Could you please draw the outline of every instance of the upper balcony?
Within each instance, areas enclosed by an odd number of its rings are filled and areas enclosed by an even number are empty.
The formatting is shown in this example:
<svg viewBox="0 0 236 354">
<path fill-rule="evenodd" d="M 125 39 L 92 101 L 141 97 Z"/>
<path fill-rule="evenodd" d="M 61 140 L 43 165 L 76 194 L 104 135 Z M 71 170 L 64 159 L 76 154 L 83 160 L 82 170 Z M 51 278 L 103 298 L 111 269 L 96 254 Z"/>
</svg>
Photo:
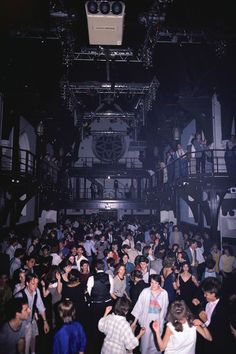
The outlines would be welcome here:
<svg viewBox="0 0 236 354">
<path fill-rule="evenodd" d="M 15 150 L 11 147 L 1 146 L 0 144 L 0 182 L 5 188 L 8 184 L 13 185 L 19 185 L 20 189 L 24 184 L 29 187 L 31 185 L 47 184 L 56 185 L 59 181 L 59 168 L 53 164 L 43 159 L 38 160 L 36 155 L 27 150 L 21 149 Z"/>
<path fill-rule="evenodd" d="M 116 175 L 114 176 L 122 178 L 127 178 L 138 177 L 149 177 L 148 173 L 143 167 L 143 163 L 137 158 L 122 158 L 117 161 L 111 162 L 104 162 L 95 157 L 81 157 L 70 169 L 70 176 L 77 177 L 92 177 L 96 178 L 103 177 L 111 175 Z"/>
</svg>

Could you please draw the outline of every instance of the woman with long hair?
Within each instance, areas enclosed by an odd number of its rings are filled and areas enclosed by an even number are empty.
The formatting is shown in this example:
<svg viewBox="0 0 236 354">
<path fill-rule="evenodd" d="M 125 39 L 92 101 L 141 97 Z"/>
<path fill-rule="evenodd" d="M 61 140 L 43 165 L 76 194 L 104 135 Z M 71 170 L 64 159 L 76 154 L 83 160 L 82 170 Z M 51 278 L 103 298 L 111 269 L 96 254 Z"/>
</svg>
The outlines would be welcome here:
<svg viewBox="0 0 236 354">
<path fill-rule="evenodd" d="M 160 324 L 157 320 L 153 322 L 152 327 L 155 332 L 157 341 L 160 351 L 164 351 L 167 354 L 195 354 L 196 340 L 197 337 L 196 332 L 197 332 L 207 340 L 212 341 L 211 335 L 204 323 L 197 319 L 195 321 L 192 314 L 183 300 L 176 300 L 170 304 L 167 316 L 167 324 L 165 334 L 163 338 L 161 337 Z"/>
<path fill-rule="evenodd" d="M 189 263 L 187 262 L 186 262 L 182 264 L 182 272 L 178 274 L 178 277 L 176 282 L 177 286 L 178 298 L 185 301 L 187 305 L 191 310 L 191 311 L 195 311 L 195 307 L 192 302 L 192 300 L 196 297 L 197 289 L 199 285 L 198 281 L 195 276 L 191 274 L 190 269 Z"/>
<path fill-rule="evenodd" d="M 126 281 L 126 269 L 124 264 L 119 264 L 115 266 L 114 280 L 114 290 L 112 296 L 114 300 L 123 296 L 126 296 L 129 300 L 129 297 L 126 291 L 127 282 Z"/>
</svg>

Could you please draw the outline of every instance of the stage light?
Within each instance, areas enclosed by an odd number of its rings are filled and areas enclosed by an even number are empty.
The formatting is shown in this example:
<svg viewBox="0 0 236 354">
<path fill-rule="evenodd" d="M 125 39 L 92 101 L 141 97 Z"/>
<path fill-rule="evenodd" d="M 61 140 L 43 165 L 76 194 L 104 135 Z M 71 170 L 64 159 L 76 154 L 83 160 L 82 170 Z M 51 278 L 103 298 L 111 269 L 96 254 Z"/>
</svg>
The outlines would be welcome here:
<svg viewBox="0 0 236 354">
<path fill-rule="evenodd" d="M 103 15 L 107 15 L 110 11 L 110 4 L 106 1 L 102 1 L 100 5 L 100 11 Z"/>
<path fill-rule="evenodd" d="M 113 1 L 112 7 L 111 9 L 113 14 L 116 15 L 118 15 L 122 13 L 122 6 L 121 2 L 117 1 L 115 1 L 114 3 Z"/>
<path fill-rule="evenodd" d="M 94 14 L 96 14 L 98 11 L 98 3 L 95 1 L 89 1 L 87 4 L 87 8 L 89 13 Z"/>
</svg>

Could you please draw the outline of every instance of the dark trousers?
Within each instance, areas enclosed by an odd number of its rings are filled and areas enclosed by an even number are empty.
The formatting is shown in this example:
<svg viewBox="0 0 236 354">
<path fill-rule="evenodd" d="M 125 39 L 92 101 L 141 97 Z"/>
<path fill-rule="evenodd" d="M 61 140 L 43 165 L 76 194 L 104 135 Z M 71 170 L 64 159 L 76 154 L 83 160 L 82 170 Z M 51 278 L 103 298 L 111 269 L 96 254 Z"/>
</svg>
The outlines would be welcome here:
<svg viewBox="0 0 236 354">
<path fill-rule="evenodd" d="M 105 310 L 106 307 L 111 305 L 111 302 L 104 302 L 102 303 L 91 303 L 90 306 L 88 314 L 89 316 L 89 329 L 87 347 L 86 353 L 89 354 L 100 354 L 104 339 L 104 334 L 99 331 L 98 328 L 98 324 L 99 320 L 103 317 Z"/>
</svg>

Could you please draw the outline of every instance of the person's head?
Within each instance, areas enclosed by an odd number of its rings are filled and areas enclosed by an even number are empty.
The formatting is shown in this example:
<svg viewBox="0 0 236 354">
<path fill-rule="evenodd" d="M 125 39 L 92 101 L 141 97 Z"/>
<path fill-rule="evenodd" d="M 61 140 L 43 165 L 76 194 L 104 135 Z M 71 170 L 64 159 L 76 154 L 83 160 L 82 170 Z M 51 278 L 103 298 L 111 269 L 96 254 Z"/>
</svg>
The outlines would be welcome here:
<svg viewBox="0 0 236 354">
<path fill-rule="evenodd" d="M 204 293 L 204 297 L 206 298 L 207 302 L 212 302 L 219 298 L 221 294 L 221 290 L 222 286 L 220 281 L 217 278 L 213 277 L 206 277 L 208 278 L 204 279 L 201 285 L 201 287 Z"/>
<path fill-rule="evenodd" d="M 196 249 L 198 246 L 198 241 L 196 239 L 192 239 L 191 241 L 190 239 L 190 248 L 192 248 L 193 250 L 197 250 Z"/>
<path fill-rule="evenodd" d="M 89 268 L 89 262 L 86 260 L 82 260 L 80 263 L 81 274 L 82 273 L 89 273 L 90 269 Z"/>
<path fill-rule="evenodd" d="M 185 259 L 184 252 L 182 251 L 178 251 L 177 256 L 177 260 L 181 260 Z"/>
<path fill-rule="evenodd" d="M 136 283 L 141 280 L 143 279 L 143 275 L 141 271 L 139 270 L 135 270 L 131 272 L 131 279 L 132 279 L 134 283 Z"/>
<path fill-rule="evenodd" d="M 206 268 L 209 270 L 213 270 L 215 266 L 216 262 L 214 259 L 210 258 L 206 260 Z"/>
<path fill-rule="evenodd" d="M 32 244 L 37 245 L 39 242 L 39 238 L 40 237 L 36 236 L 32 238 Z"/>
<path fill-rule="evenodd" d="M 179 230 L 177 225 L 173 226 L 173 232 L 178 232 Z"/>
<path fill-rule="evenodd" d="M 31 254 L 30 256 L 27 256 L 25 260 L 25 264 L 28 269 L 31 270 L 32 270 L 35 265 L 36 262 L 35 257 L 34 258 Z"/>
<path fill-rule="evenodd" d="M 125 275 L 126 269 L 124 264 L 118 264 L 117 266 L 116 264 L 115 271 L 114 275 L 116 275 L 123 279 Z"/>
<path fill-rule="evenodd" d="M 107 265 L 108 269 L 114 270 L 115 265 L 115 261 L 114 258 L 108 258 L 107 261 Z"/>
<path fill-rule="evenodd" d="M 21 284 L 25 284 L 26 275 L 26 271 L 24 269 L 20 269 L 18 276 L 19 281 Z"/>
<path fill-rule="evenodd" d="M 103 251 L 105 258 L 110 259 L 108 258 L 113 258 L 114 253 L 113 250 L 106 249 L 105 251 L 104 249 L 104 253 Z"/>
<path fill-rule="evenodd" d="M 72 269 L 68 275 L 69 284 L 70 283 L 75 283 L 79 281 L 80 274 L 78 270 L 79 269 Z"/>
<path fill-rule="evenodd" d="M 223 253 L 228 256 L 232 256 L 233 254 L 232 248 L 229 246 L 224 246 L 223 249 Z"/>
<path fill-rule="evenodd" d="M 161 280 L 161 276 L 158 274 L 151 274 L 149 278 L 150 283 L 150 287 L 152 291 L 156 291 L 160 289 Z"/>
<path fill-rule="evenodd" d="M 190 271 L 190 267 L 188 262 L 183 262 L 182 265 L 182 272 L 189 272 Z"/>
<path fill-rule="evenodd" d="M 71 255 L 76 256 L 77 254 L 77 250 L 75 245 L 71 247 L 70 252 Z"/>
<path fill-rule="evenodd" d="M 38 276 L 37 275 L 32 273 L 28 273 L 25 278 L 25 283 L 28 290 L 31 294 L 35 292 L 38 286 L 39 280 Z"/>
<path fill-rule="evenodd" d="M 171 248 L 171 249 L 173 252 L 177 252 L 179 248 L 179 245 L 176 243 L 174 243 Z"/>
<path fill-rule="evenodd" d="M 60 317 L 64 323 L 68 323 L 72 322 L 75 318 L 76 314 L 76 311 L 74 305 L 72 301 L 68 299 L 63 300 L 58 306 L 58 312 Z"/>
<path fill-rule="evenodd" d="M 44 257 L 48 257 L 50 253 L 50 251 L 49 246 L 45 246 L 47 245 L 43 246 L 41 250 L 42 252 L 42 256 Z"/>
<path fill-rule="evenodd" d="M 118 251 L 118 246 L 117 242 L 113 242 L 111 246 L 112 250 L 116 252 Z"/>
<path fill-rule="evenodd" d="M 143 256 L 140 256 L 139 261 L 139 265 L 142 271 L 146 271 L 147 270 L 149 261 L 147 257 Z"/>
<path fill-rule="evenodd" d="M 140 242 L 137 242 L 135 245 L 135 249 L 139 252 L 143 251 L 142 250 L 142 246 Z"/>
<path fill-rule="evenodd" d="M 126 252 L 125 254 L 123 254 L 122 258 L 122 262 L 125 264 L 127 264 L 129 260 L 129 256 Z"/>
<path fill-rule="evenodd" d="M 124 245 L 123 244 L 121 248 L 124 253 L 128 253 L 131 248 L 129 245 L 125 244 Z"/>
<path fill-rule="evenodd" d="M 193 316 L 188 308 L 186 304 L 183 300 L 177 300 L 170 303 L 170 304 L 167 316 L 167 321 L 172 323 L 172 324 L 177 332 L 182 332 L 183 330 L 183 324 L 186 320 L 190 326 L 192 326 Z"/>
<path fill-rule="evenodd" d="M 105 242 L 105 235 L 101 234 L 99 237 L 100 242 Z M 97 229 L 98 229 L 98 228 L 97 227 Z"/>
<path fill-rule="evenodd" d="M 151 256 L 149 255 L 153 255 L 153 250 L 151 246 L 146 245 L 146 246 L 143 247 L 142 254 L 146 257 Z"/>
<path fill-rule="evenodd" d="M 172 257 L 165 257 L 163 261 L 163 267 L 166 268 L 172 268 L 174 267 L 175 259 Z"/>
<path fill-rule="evenodd" d="M 219 248 L 217 243 L 213 243 L 212 247 L 212 251 L 216 251 L 214 252 L 219 251 Z"/>
<path fill-rule="evenodd" d="M 31 311 L 28 305 L 28 303 L 26 299 L 22 298 L 13 298 L 9 300 L 6 306 L 6 316 L 8 320 L 9 321 L 13 319 L 17 319 L 21 321 L 26 320 L 28 319 Z"/>
<path fill-rule="evenodd" d="M 14 257 L 17 258 L 22 259 L 24 256 L 25 252 L 23 248 L 17 248 L 14 253 Z"/>
<path fill-rule="evenodd" d="M 103 261 L 101 260 L 97 260 L 95 264 L 95 267 L 96 271 L 104 271 L 105 267 L 105 265 Z"/>
<path fill-rule="evenodd" d="M 125 317 L 128 312 L 130 308 L 130 301 L 124 296 L 119 298 L 118 298 L 113 309 L 115 315 L 123 316 Z"/>
<path fill-rule="evenodd" d="M 83 256 L 81 255 L 85 254 L 85 250 L 83 246 L 82 245 L 78 245 L 77 248 L 77 255 L 79 256 Z"/>
<path fill-rule="evenodd" d="M 73 265 L 69 259 L 66 258 L 62 260 L 59 265 L 61 269 L 63 269 L 64 272 L 68 274 L 72 269 L 72 265 Z"/>
</svg>

